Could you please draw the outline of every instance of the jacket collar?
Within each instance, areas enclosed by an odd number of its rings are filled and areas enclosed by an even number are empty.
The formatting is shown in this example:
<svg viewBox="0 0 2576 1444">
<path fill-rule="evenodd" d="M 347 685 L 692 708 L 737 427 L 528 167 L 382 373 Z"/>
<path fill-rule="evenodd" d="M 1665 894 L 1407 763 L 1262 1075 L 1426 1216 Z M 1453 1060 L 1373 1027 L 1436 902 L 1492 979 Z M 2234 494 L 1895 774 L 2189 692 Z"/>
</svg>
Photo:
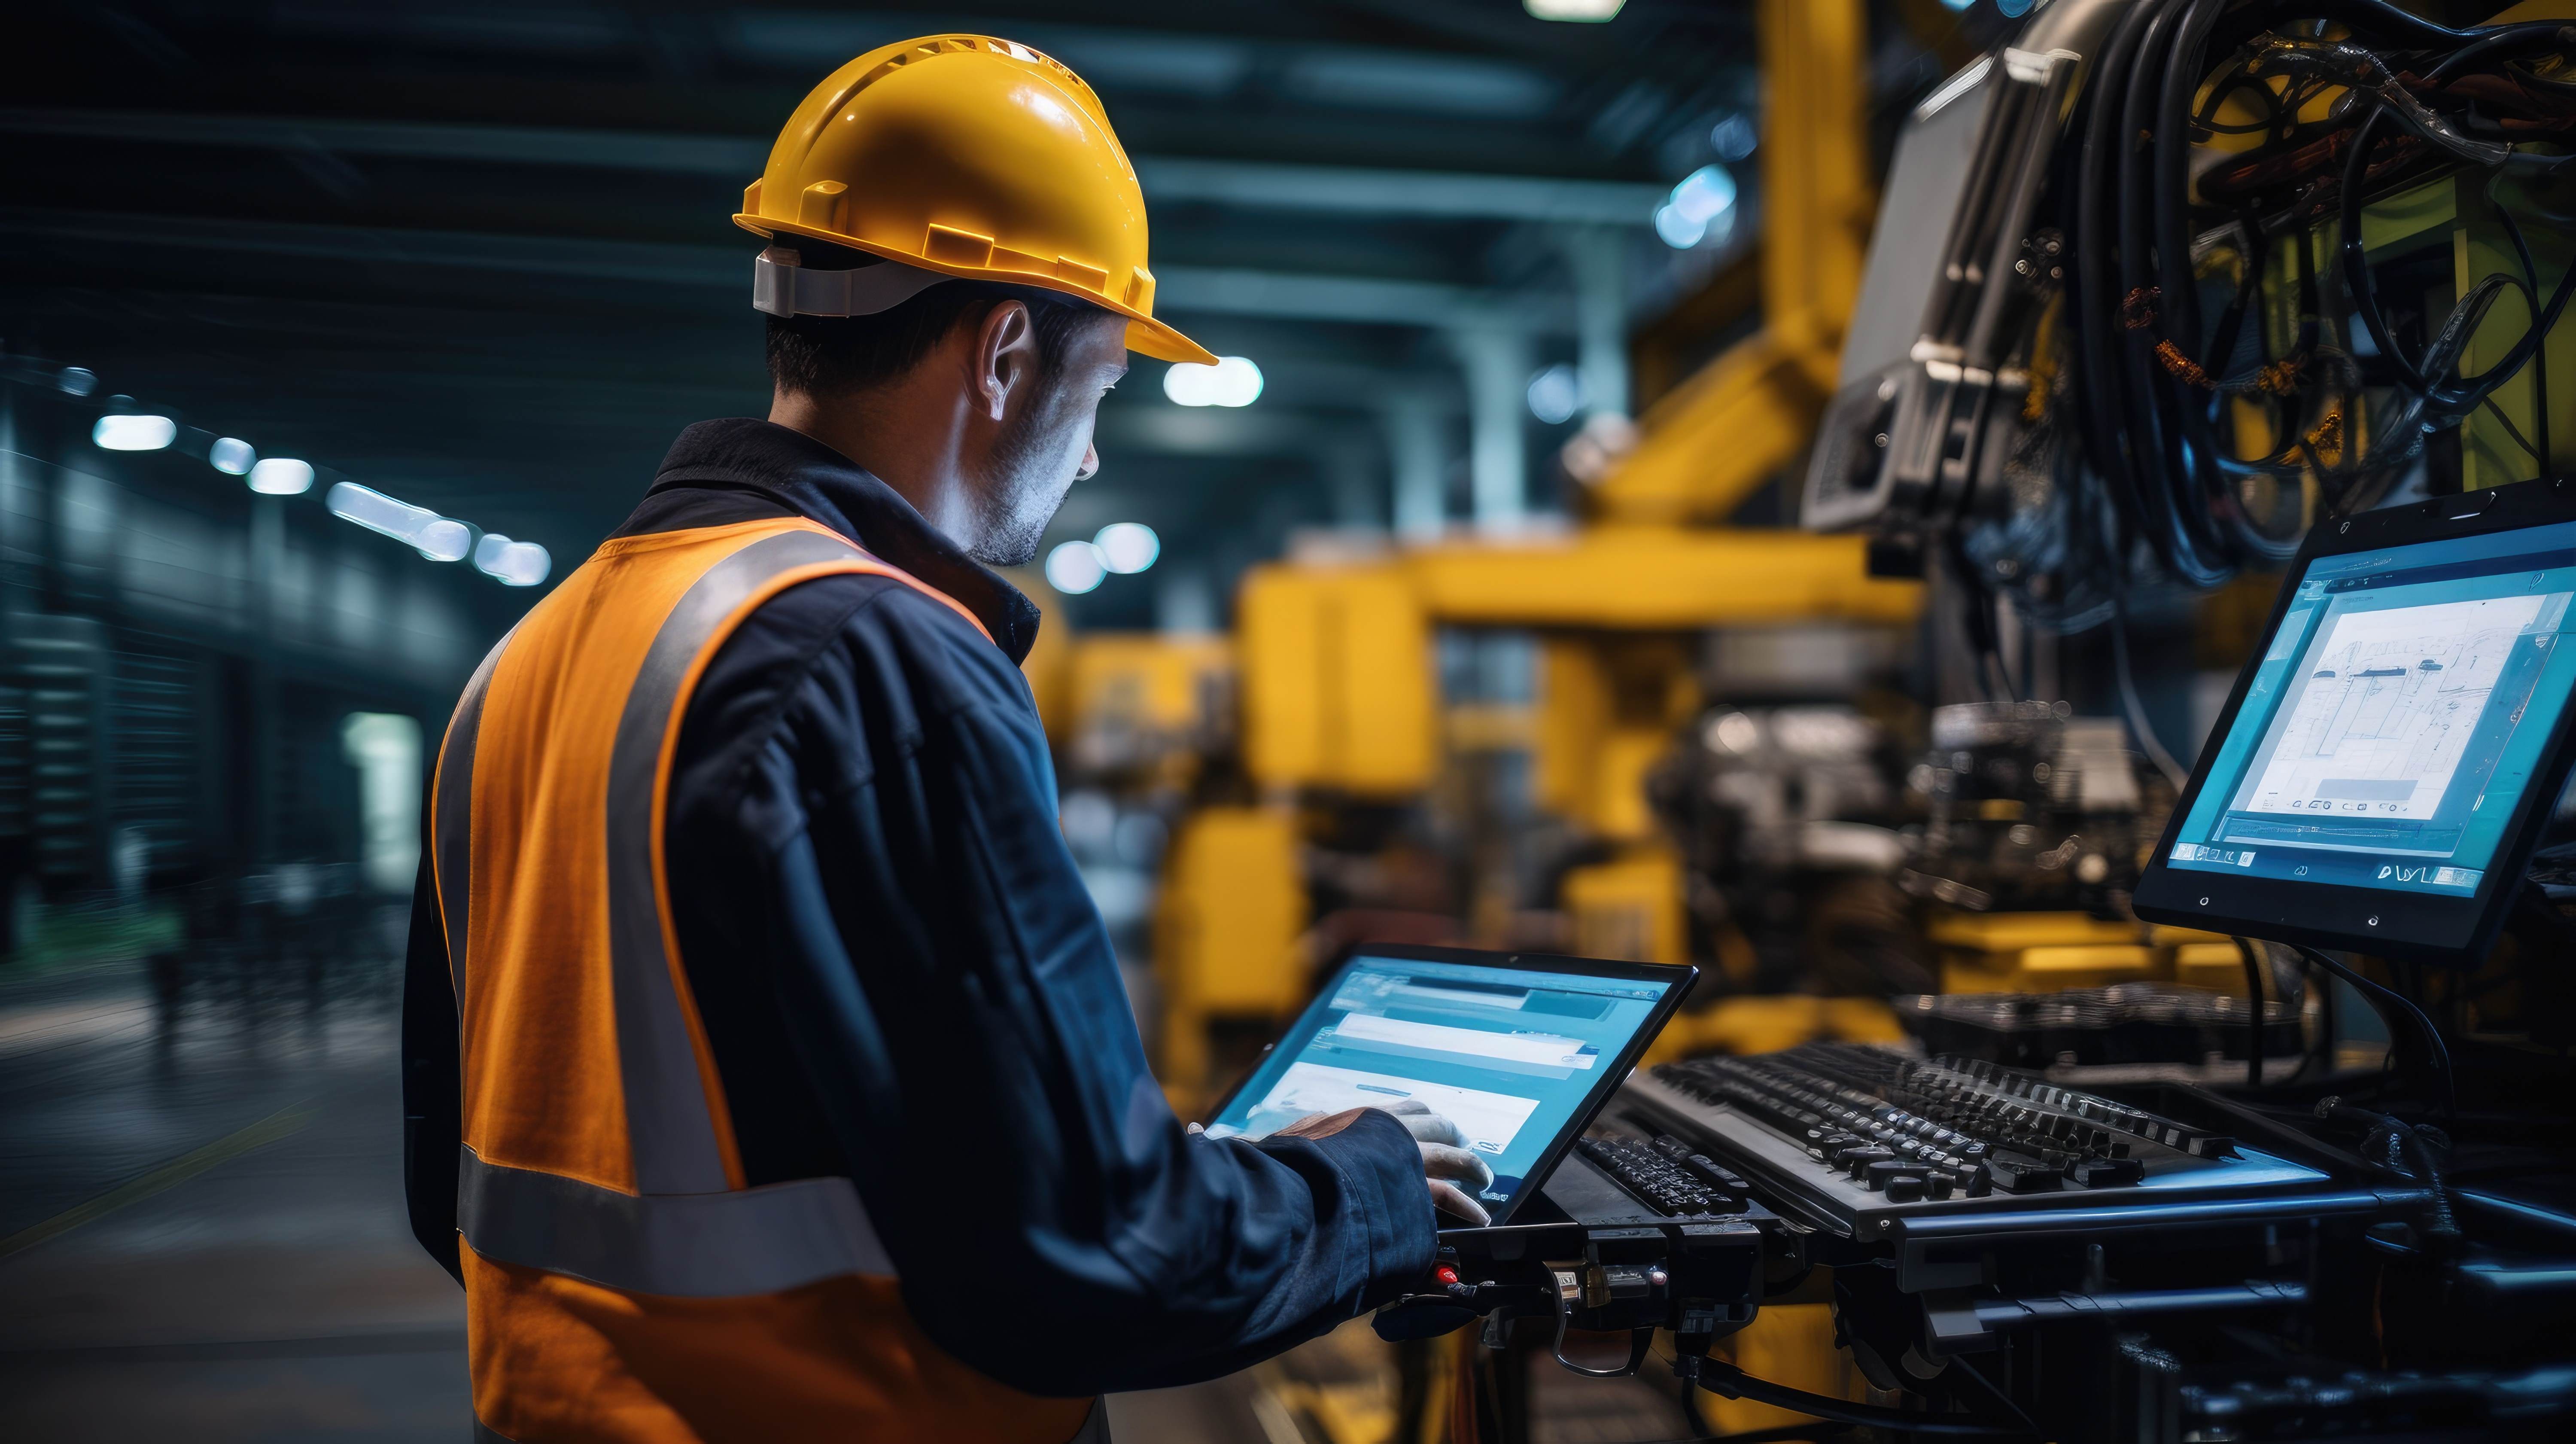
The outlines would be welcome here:
<svg viewBox="0 0 2576 1444">
<path fill-rule="evenodd" d="M 733 418 L 691 424 L 673 443 L 648 491 L 645 511 L 670 492 L 715 489 L 749 493 L 827 527 L 951 597 L 975 614 L 1000 648 L 1017 665 L 1034 644 L 1041 616 L 1036 606 L 1011 584 L 967 555 L 927 521 L 894 489 L 832 448 L 797 431 L 761 419 Z"/>
</svg>

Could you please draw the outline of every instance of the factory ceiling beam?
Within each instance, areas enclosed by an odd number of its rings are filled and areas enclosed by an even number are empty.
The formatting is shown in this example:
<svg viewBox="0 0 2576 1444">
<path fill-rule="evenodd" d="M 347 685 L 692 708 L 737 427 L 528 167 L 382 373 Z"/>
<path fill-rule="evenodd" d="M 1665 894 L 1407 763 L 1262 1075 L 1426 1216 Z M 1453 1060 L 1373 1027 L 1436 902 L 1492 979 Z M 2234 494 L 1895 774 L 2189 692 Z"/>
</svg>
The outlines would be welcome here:
<svg viewBox="0 0 2576 1444">
<path fill-rule="evenodd" d="M 765 166 L 768 146 L 751 138 L 533 127 L 21 108 L 0 110 L 0 134 L 526 165 L 565 166 L 711 176 L 748 181 Z M 1646 226 L 1665 192 L 1662 187 L 1624 182 L 1152 156 L 1134 160 L 1152 202 L 1205 203 L 1247 208 L 1435 218 Z"/>
<path fill-rule="evenodd" d="M 189 217 L 182 219 L 109 212 L 0 207 L 0 246 L 13 234 L 133 248 L 161 247 L 258 253 L 370 265 L 501 271 L 683 287 L 743 288 L 748 278 L 748 250 L 658 242 L 611 241 Z M 1160 270 L 1157 301 L 1173 311 L 1346 323 L 1432 327 L 1484 325 L 1542 334 L 1565 334 L 1572 326 L 1571 304 L 1561 295 L 1492 292 L 1435 283 L 1370 278 L 1178 266 Z"/>
</svg>

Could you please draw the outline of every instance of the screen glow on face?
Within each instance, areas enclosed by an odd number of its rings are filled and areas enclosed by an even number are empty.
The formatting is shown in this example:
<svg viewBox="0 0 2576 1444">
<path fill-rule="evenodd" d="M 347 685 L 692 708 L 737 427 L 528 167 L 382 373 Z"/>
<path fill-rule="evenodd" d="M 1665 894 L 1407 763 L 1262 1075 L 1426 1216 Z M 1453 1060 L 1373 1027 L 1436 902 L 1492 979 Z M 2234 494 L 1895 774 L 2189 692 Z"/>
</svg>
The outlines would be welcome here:
<svg viewBox="0 0 2576 1444">
<path fill-rule="evenodd" d="M 1261 1138 L 1306 1115 L 1415 1100 L 1457 1124 L 1466 1146 L 1484 1158 L 1496 1178 L 1478 1197 L 1499 1218 L 1539 1160 L 1663 999 L 1671 983 L 1407 959 L 1361 957 L 1306 1012 L 1207 1131 L 1211 1137 Z"/>
<path fill-rule="evenodd" d="M 2319 558 L 2304 573 L 2165 861 L 2176 868 L 2460 897 L 2475 895 L 2537 770 L 2576 677 L 2562 637 L 2576 589 L 2576 522 Z"/>
</svg>

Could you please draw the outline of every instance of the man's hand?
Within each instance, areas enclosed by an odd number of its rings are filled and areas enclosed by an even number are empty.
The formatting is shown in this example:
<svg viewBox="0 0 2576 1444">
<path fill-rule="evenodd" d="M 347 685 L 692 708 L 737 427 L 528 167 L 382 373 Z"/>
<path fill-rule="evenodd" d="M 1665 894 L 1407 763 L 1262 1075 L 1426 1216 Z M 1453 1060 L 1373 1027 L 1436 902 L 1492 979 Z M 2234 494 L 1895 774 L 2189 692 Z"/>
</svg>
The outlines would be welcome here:
<svg viewBox="0 0 2576 1444">
<path fill-rule="evenodd" d="M 1396 1117 L 1413 1136 L 1421 1153 L 1426 1180 L 1436 1208 L 1476 1227 L 1487 1225 L 1491 1217 L 1472 1195 L 1492 1182 L 1493 1174 L 1485 1161 L 1463 1145 L 1465 1140 L 1455 1124 L 1416 1099 L 1404 1099 L 1380 1109 Z M 1363 1110 L 1353 1109 L 1331 1114 L 1315 1113 L 1277 1130 L 1272 1136 L 1322 1138 L 1338 1133 L 1355 1121 Z"/>
</svg>

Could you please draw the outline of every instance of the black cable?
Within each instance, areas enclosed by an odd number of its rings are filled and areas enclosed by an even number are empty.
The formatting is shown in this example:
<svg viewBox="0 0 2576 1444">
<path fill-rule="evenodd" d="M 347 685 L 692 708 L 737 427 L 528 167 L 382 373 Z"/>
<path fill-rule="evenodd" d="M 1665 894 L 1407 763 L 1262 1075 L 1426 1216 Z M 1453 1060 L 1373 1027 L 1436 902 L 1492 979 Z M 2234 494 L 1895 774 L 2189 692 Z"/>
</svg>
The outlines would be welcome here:
<svg viewBox="0 0 2576 1444">
<path fill-rule="evenodd" d="M 2177 30 L 2188 26 L 2201 0 L 2165 0 L 2149 12 L 2121 109 L 2123 143 L 2119 152 L 2119 242 L 2123 301 L 2151 315 L 2170 316 L 2197 307 L 2192 289 L 2162 289 L 2159 238 L 2172 228 L 2165 224 L 2165 189 L 2156 183 L 2163 162 L 2153 141 L 2166 73 L 2184 60 L 2176 52 Z M 2146 462 L 2147 487 L 2172 534 L 2176 572 L 2194 587 L 2211 588 L 2233 575 L 2237 563 L 2197 494 L 2200 468 L 2166 384 L 2151 325 L 2129 326 L 2128 420 Z M 2188 275 L 2188 240 L 2175 262 Z"/>
<path fill-rule="evenodd" d="M 1993 1402 L 1998 1404 L 2032 1435 L 2037 1436 L 2043 1432 L 2023 1409 L 2002 1389 L 1969 1364 L 1966 1357 L 1952 1357 L 1949 1367 L 1975 1383 Z"/>
<path fill-rule="evenodd" d="M 2144 539 L 2167 570 L 2180 570 L 2167 530 L 2146 502 L 2143 453 L 2120 420 L 2118 379 L 2122 365 L 2120 277 L 2113 263 L 2119 244 L 2108 190 L 2115 150 L 2129 142 L 2120 125 L 2123 90 L 2151 5 L 2140 4 L 2123 9 L 2077 102 L 2083 113 L 2066 253 L 2078 373 L 2093 382 L 2071 388 L 2085 415 L 2080 440 L 2092 468 L 2111 497 L 2121 532 Z M 2117 548 L 2113 568 L 2123 565 L 2127 549 Z"/>
<path fill-rule="evenodd" d="M 1935 1437 L 2026 1440 L 2034 1436 L 2017 1426 L 1865 1405 L 1751 1378 L 1734 1366 L 1715 1359 L 1700 1359 L 1695 1383 L 1723 1397 L 1747 1399 L 1841 1423 Z"/>
<path fill-rule="evenodd" d="M 2399 48 L 2436 50 L 2479 38 L 2480 31 L 2452 29 L 2420 18 L 2382 0 L 2273 0 L 2266 5 L 2248 7 L 2242 22 L 2253 31 L 2271 29 L 2283 20 L 2302 19 L 2328 20 L 2398 44 Z"/>
<path fill-rule="evenodd" d="M 2409 1124 L 2390 1115 L 2345 1104 L 2340 1097 L 2329 1096 L 2316 1103 L 2312 1114 L 2321 1121 L 2357 1123 L 2370 1131 L 2361 1153 L 2390 1172 L 2423 1182 L 2432 1202 L 2426 1231 L 2443 1245 L 2455 1244 L 2461 1235 L 2440 1155 L 2451 1147 L 2451 1138 L 2438 1127 Z"/>
<path fill-rule="evenodd" d="M 2536 464 L 2542 463 L 2542 450 L 2525 436 L 2506 413 L 2489 397 L 2480 404 L 2504 430 L 2515 445 L 2533 459 Z"/>
<path fill-rule="evenodd" d="M 2543 333 L 2533 355 L 2536 445 L 2524 440 L 2500 407 L 2495 406 L 2491 398 L 2485 403 L 2538 463 L 2538 479 L 2547 479 L 2555 473 L 2551 452 L 2547 358 L 2547 335 Z M 2534 256 L 2521 227 L 2509 208 L 2497 203 L 2496 209 L 2514 246 L 2524 279 L 2522 290 L 2531 326 L 2541 327 L 2539 276 Z M 2486 186 L 2489 199 L 2493 201 L 2496 176 L 2491 176 Z"/>
<path fill-rule="evenodd" d="M 2203 76 L 2207 38 L 2230 0 L 2190 0 L 2172 40 L 2157 99 L 2151 175 L 2156 287 L 2165 301 L 2159 309 L 2163 339 L 2187 360 L 2204 353 L 2188 203 L 2192 100 Z M 2223 402 L 2215 391 L 2204 401 L 2184 378 L 2164 374 L 2156 383 L 2180 425 L 2182 477 L 2189 479 L 2194 513 L 2214 514 L 2232 540 L 2227 553 L 2284 559 L 2296 552 L 2300 539 L 2268 536 L 2249 517 L 2219 464 L 2222 453 L 2212 406 Z M 2260 252 L 2246 256 L 2249 266 L 2260 265 Z M 2203 368 L 2206 375 L 2217 375 L 2215 364 Z"/>
<path fill-rule="evenodd" d="M 2443 1116 L 2456 1122 L 2457 1112 L 2455 1074 L 2446 1041 L 2427 1014 L 2413 1002 L 2320 951 L 2303 945 L 2293 945 L 2306 959 L 2353 986 L 2379 1012 L 2390 1033 L 2392 1056 L 2395 1050 L 2394 1009 L 2403 1011 L 2424 1039 L 2428 1058 L 2440 1075 Z M 2384 1001 L 2392 1007 L 2377 1006 Z"/>
<path fill-rule="evenodd" d="M 2265 991 L 2261 979 L 2263 970 L 2256 943 L 2240 936 L 2233 939 L 2239 951 L 2248 988 L 2249 1015 L 2248 1034 L 2249 1048 L 2247 1084 L 2251 1087 L 2259 1087 L 2263 1084 L 2262 1067 L 2265 1031 L 2263 1012 Z"/>
<path fill-rule="evenodd" d="M 2110 575 L 2113 610 L 2110 626 L 2116 680 L 2127 719 L 2143 751 L 2178 793 L 2188 785 L 2188 773 L 2157 738 L 2136 687 L 2128 642 L 2128 622 L 2124 569 L 2116 559 Z"/>
<path fill-rule="evenodd" d="M 2340 260 L 2354 312 L 2384 358 L 2397 370 L 2409 389 L 2423 394 L 2435 390 L 2441 377 L 2420 372 L 2396 342 L 2379 308 L 2375 286 L 2367 261 L 2360 218 L 2368 153 L 2387 106 L 2378 102 L 2357 122 L 2345 157 L 2338 200 L 2341 227 Z M 2557 43 L 2567 26 L 2551 20 L 2504 27 L 2481 33 L 2435 65 L 2427 75 L 2427 83 L 2439 83 L 2466 61 L 2487 52 L 2526 42 Z M 2484 376 L 2463 383 L 2488 389 L 2501 384 L 2528 359 L 2529 331 L 2522 342 Z M 2534 331 L 2544 334 L 2554 323 L 2572 288 L 2563 284 L 2547 306 L 2544 319 L 2535 321 Z M 2483 391 L 2456 407 L 2462 412 L 2473 408 Z"/>
</svg>

